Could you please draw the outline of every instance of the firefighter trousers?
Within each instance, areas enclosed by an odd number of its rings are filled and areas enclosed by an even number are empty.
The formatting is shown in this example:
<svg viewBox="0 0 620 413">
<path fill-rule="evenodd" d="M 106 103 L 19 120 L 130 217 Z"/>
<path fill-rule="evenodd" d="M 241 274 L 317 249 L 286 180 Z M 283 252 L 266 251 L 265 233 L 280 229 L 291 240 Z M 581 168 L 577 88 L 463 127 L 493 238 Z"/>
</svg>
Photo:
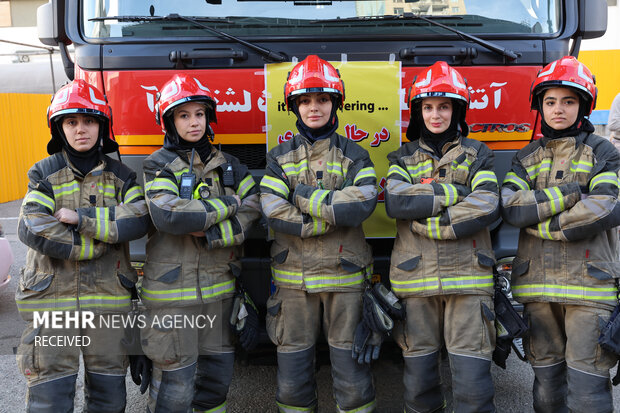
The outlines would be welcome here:
<svg viewBox="0 0 620 413">
<path fill-rule="evenodd" d="M 153 362 L 153 372 L 150 385 L 147 411 L 153 413 L 185 413 L 192 408 L 196 411 L 226 411 L 226 399 L 233 372 L 234 362 L 234 337 L 228 322 L 232 309 L 232 297 L 219 301 L 195 306 L 165 309 L 149 309 L 146 313 L 146 326 L 141 330 L 143 351 Z"/>
<path fill-rule="evenodd" d="M 409 297 L 401 299 L 406 307 L 406 320 L 397 323 L 394 329 L 394 338 L 402 349 L 405 363 L 403 380 L 405 387 L 405 413 L 427 413 L 441 411 L 446 405 L 441 389 L 440 365 L 441 351 L 444 342 L 448 352 L 452 377 L 452 386 L 454 409 L 455 413 L 478 412 L 494 412 L 494 388 L 490 370 L 492 353 L 495 345 L 495 334 L 493 304 L 491 296 L 475 295 L 444 295 L 427 297 Z"/>
<path fill-rule="evenodd" d="M 69 324 L 72 328 L 56 328 L 52 325 L 39 325 L 35 327 L 33 322 L 28 323 L 22 335 L 17 354 L 17 363 L 20 370 L 27 380 L 26 412 L 72 412 L 81 353 L 84 361 L 85 379 L 84 391 L 85 401 L 84 412 L 101 412 L 108 413 L 124 411 L 126 402 L 125 375 L 128 364 L 127 352 L 124 346 L 125 329 L 121 326 L 106 328 L 114 317 L 122 316 L 122 314 L 105 314 L 94 317 L 93 326 Z M 59 324 L 67 325 L 62 318 Z"/>
<path fill-rule="evenodd" d="M 617 360 L 616 356 L 600 347 L 598 340 L 601 328 L 608 320 L 611 314 L 610 310 L 586 306 L 543 302 L 539 303 L 525 303 L 524 314 L 529 324 L 529 334 L 524 341 L 525 351 L 535 374 L 533 390 L 535 412 L 545 412 L 606 413 L 614 411 L 609 371 L 615 364 Z"/>
<path fill-rule="evenodd" d="M 375 392 L 370 366 L 358 364 L 351 356 L 352 343 L 355 329 L 361 318 L 361 291 L 308 293 L 297 289 L 278 288 L 267 302 L 267 328 L 270 338 L 277 347 L 278 364 L 276 401 L 280 412 L 317 412 L 317 394 L 315 376 L 315 345 L 322 327 L 329 346 L 334 392 L 338 412 L 346 412 L 353 411 L 363 413 L 375 411 Z"/>
</svg>

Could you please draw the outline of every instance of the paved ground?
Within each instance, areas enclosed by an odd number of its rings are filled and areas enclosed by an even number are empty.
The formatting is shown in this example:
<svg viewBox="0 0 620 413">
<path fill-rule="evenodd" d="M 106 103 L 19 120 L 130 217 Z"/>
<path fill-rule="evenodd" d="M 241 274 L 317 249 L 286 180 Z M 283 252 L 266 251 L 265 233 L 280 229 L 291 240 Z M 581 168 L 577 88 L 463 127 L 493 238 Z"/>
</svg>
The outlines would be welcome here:
<svg viewBox="0 0 620 413">
<path fill-rule="evenodd" d="M 17 287 L 19 268 L 24 265 L 26 249 L 19 241 L 16 234 L 17 218 L 20 201 L 0 204 L 0 221 L 12 246 L 15 257 L 15 262 L 11 269 L 12 280 L 8 288 L 0 292 L 0 413 L 24 412 L 25 381 L 17 368 L 14 355 L 14 349 L 18 344 L 24 324 L 17 312 L 14 301 L 14 292 Z M 267 349 L 248 360 L 238 360 L 229 395 L 229 412 L 248 413 L 275 412 L 276 369 L 273 349 Z M 494 366 L 492 370 L 496 391 L 495 401 L 498 412 L 507 413 L 531 412 L 531 390 L 533 375 L 529 366 L 512 355 L 508 361 L 508 370 L 503 370 Z M 403 366 L 399 351 L 392 345 L 384 346 L 381 359 L 373 365 L 379 410 L 383 413 L 402 413 L 402 397 L 403 393 L 402 376 Z M 319 387 L 319 404 L 321 412 L 334 412 L 334 403 L 331 393 L 331 375 L 326 352 L 321 352 L 319 356 L 320 367 L 316 377 Z M 145 397 L 140 395 L 128 376 L 128 402 L 127 413 L 145 412 Z M 449 387 L 450 381 L 449 368 L 444 364 L 442 371 L 443 381 L 450 407 Z M 83 388 L 80 375 L 76 399 L 76 410 L 81 412 Z M 616 411 L 620 411 L 620 388 L 614 388 Z"/>
</svg>

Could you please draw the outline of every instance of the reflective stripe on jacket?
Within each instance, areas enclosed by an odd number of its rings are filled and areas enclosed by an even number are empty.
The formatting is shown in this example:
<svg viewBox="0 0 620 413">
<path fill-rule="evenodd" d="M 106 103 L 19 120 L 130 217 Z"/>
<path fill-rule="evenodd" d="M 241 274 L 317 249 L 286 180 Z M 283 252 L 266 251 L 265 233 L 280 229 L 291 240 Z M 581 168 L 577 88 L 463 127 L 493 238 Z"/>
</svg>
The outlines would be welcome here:
<svg viewBox="0 0 620 413">
<path fill-rule="evenodd" d="M 266 173 L 261 182 L 261 204 L 270 228 L 275 234 L 271 250 L 273 280 L 277 286 L 301 289 L 309 292 L 361 290 L 364 280 L 370 277 L 372 270 L 372 254 L 362 228 L 362 223 L 373 211 L 377 202 L 376 173 L 367 151 L 355 143 L 337 134 L 312 143 L 299 134 L 290 140 L 272 149 L 267 155 Z"/>
<path fill-rule="evenodd" d="M 577 136 L 553 139 L 543 138 L 528 145 L 517 153 L 513 160 L 511 171 L 507 174 L 502 186 L 503 217 L 506 221 L 520 228 L 519 250 L 512 270 L 513 295 L 520 303 L 539 301 L 586 305 L 611 309 L 617 303 L 615 278 L 620 277 L 620 267 L 618 263 L 617 231 L 612 228 L 620 224 L 620 207 L 618 203 L 618 172 L 620 168 L 620 155 L 610 142 L 596 135 L 583 132 Z"/>
<path fill-rule="evenodd" d="M 388 155 L 390 164 L 385 194 L 386 212 L 397 221 L 397 233 L 391 259 L 390 278 L 392 289 L 399 297 L 451 294 L 482 294 L 491 295 L 493 291 L 493 266 L 495 262 L 489 232 L 487 226 L 495 221 L 499 215 L 498 183 L 494 173 L 492 152 L 486 145 L 471 139 L 460 137 L 444 145 L 444 155 L 439 159 L 421 139 L 406 144 Z"/>
<path fill-rule="evenodd" d="M 30 186 L 22 204 L 18 226 L 19 239 L 29 247 L 27 254 L 26 264 L 21 273 L 16 299 L 19 310 L 25 320 L 31 320 L 33 311 L 65 310 L 70 311 L 85 309 L 97 312 L 110 312 L 125 311 L 129 310 L 131 297 L 130 290 L 138 278 L 130 263 L 127 241 L 136 239 L 146 234 L 150 222 L 142 189 L 136 182 L 135 173 L 121 163 L 103 155 L 97 166 L 85 176 L 72 167 L 64 153 L 57 153 L 35 164 L 28 173 Z M 60 222 L 52 215 L 61 208 L 76 210 L 79 218 L 78 225 L 74 227 Z"/>
<path fill-rule="evenodd" d="M 259 217 L 258 188 L 247 168 L 235 158 L 214 148 L 205 166 L 198 154 L 194 155 L 193 172 L 196 176 L 197 189 L 191 199 L 180 198 L 179 186 L 182 174 L 188 172 L 190 151 L 173 152 L 165 149 L 158 150 L 144 161 L 144 178 L 147 203 L 153 223 L 158 230 L 150 235 L 146 248 L 147 260 L 144 269 L 144 280 L 141 291 L 141 296 L 146 306 L 152 308 L 171 306 L 188 306 L 220 300 L 235 293 L 235 276 L 240 275 L 241 267 L 238 259 L 241 255 L 241 246 L 252 223 Z M 224 187 L 223 173 L 229 166 L 233 169 L 232 183 Z M 204 232 L 206 237 L 194 237 L 190 232 Z M 234 194 L 242 198 L 242 205 L 238 207 Z"/>
</svg>

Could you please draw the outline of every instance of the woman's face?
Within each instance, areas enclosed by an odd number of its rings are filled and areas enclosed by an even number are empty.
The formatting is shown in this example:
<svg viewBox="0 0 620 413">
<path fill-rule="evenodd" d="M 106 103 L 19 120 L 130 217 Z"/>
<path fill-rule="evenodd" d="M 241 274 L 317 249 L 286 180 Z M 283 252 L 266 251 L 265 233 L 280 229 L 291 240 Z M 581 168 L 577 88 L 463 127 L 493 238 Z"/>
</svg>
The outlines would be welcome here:
<svg viewBox="0 0 620 413">
<path fill-rule="evenodd" d="M 542 109 L 545 122 L 552 128 L 556 130 L 563 130 L 572 126 L 577 120 L 579 109 L 579 98 L 577 93 L 568 88 L 563 87 L 549 88 L 545 91 L 542 102 Z"/>
<path fill-rule="evenodd" d="M 205 134 L 207 122 L 206 119 L 206 110 L 203 104 L 195 102 L 188 102 L 175 109 L 173 115 L 174 125 L 179 136 L 185 141 L 194 143 L 199 141 Z"/>
<path fill-rule="evenodd" d="M 63 116 L 61 125 L 68 143 L 73 149 L 79 152 L 86 152 L 93 148 L 97 142 L 99 135 L 99 121 L 93 116 L 82 114 L 68 114 L 70 115 Z"/>
<path fill-rule="evenodd" d="M 302 122 L 311 129 L 318 129 L 326 125 L 330 118 L 333 104 L 329 93 L 315 92 L 313 93 L 303 94 L 297 98 L 297 105 Z"/>
<path fill-rule="evenodd" d="M 451 98 L 441 97 L 430 97 L 422 100 L 422 104 L 421 108 L 423 120 L 426 127 L 429 131 L 435 134 L 439 134 L 447 130 L 450 125 L 453 111 L 452 102 Z"/>
</svg>

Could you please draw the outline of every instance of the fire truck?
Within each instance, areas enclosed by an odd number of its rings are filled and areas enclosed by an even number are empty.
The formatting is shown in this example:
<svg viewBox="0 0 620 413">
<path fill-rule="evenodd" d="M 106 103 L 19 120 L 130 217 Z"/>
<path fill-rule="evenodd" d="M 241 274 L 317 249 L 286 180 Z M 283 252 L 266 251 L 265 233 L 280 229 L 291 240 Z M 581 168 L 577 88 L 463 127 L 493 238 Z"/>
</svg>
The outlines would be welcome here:
<svg viewBox="0 0 620 413">
<path fill-rule="evenodd" d="M 81 0 L 52 0 L 37 10 L 39 37 L 45 45 L 59 46 L 68 78 L 85 79 L 105 93 L 113 112 L 113 128 L 123 161 L 140 174 L 143 159 L 162 145 L 164 136 L 154 120 L 155 94 L 174 73 L 185 72 L 206 87 L 217 97 L 217 120 L 214 143 L 249 167 L 258 183 L 264 170 L 266 150 L 294 135 L 294 116 L 287 114 L 283 94 L 284 80 L 294 63 L 313 53 L 333 63 L 341 72 L 345 85 L 345 102 L 338 132 L 367 148 L 377 169 L 380 199 L 375 213 L 364 226 L 375 257 L 374 273 L 386 281 L 395 228 L 382 203 L 382 192 L 387 174 L 387 153 L 404 142 L 409 116 L 405 95 L 417 72 L 441 59 L 456 67 L 466 78 L 471 98 L 467 119 L 472 137 L 486 143 L 494 151 L 497 176 L 501 183 L 515 152 L 537 137 L 539 121 L 536 113 L 529 110 L 530 85 L 541 67 L 565 55 L 578 55 L 582 39 L 601 37 L 607 28 L 607 2 L 603 0 L 187 0 L 183 1 Z M 272 289 L 267 228 L 259 222 L 245 245 L 243 281 L 261 307 Z M 511 260 L 516 252 L 518 230 L 500 221 L 493 224 L 492 233 L 499 274 L 509 281 Z M 137 261 L 144 260 L 144 241 L 132 244 L 132 252 Z"/>
</svg>

